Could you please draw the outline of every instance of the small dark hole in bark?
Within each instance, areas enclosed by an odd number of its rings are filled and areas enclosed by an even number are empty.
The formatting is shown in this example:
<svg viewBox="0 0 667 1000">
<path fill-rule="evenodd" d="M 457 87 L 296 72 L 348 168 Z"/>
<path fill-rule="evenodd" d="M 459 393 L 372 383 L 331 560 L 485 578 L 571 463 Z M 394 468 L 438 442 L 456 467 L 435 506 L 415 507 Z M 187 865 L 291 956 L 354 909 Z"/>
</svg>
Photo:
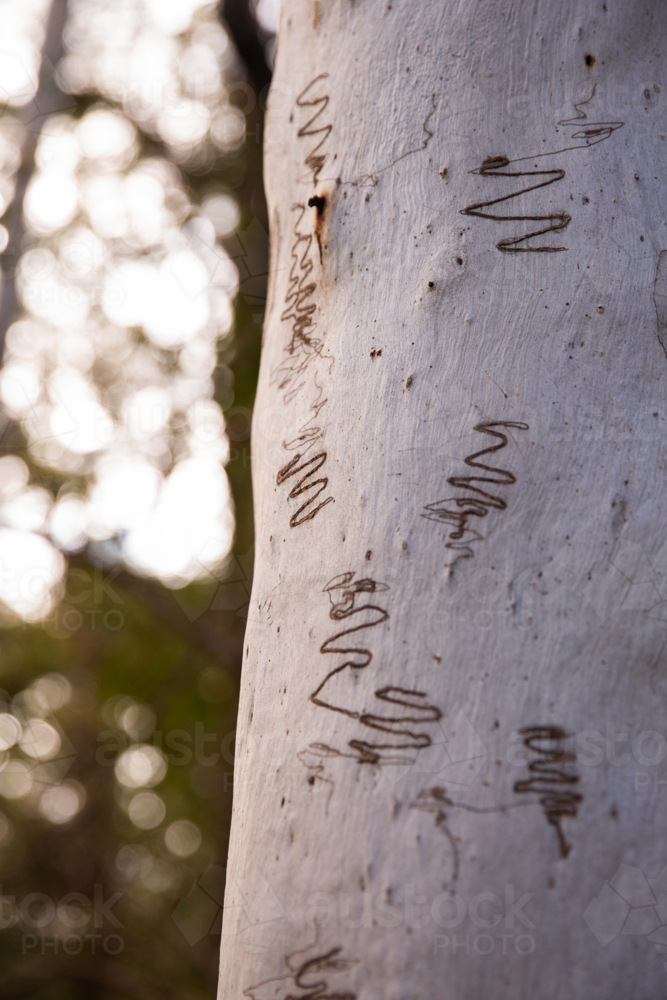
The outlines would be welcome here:
<svg viewBox="0 0 667 1000">
<path fill-rule="evenodd" d="M 584 57 L 585 62 L 587 67 L 591 67 L 595 64 L 596 60 L 595 56 L 589 53 L 587 53 Z"/>
</svg>

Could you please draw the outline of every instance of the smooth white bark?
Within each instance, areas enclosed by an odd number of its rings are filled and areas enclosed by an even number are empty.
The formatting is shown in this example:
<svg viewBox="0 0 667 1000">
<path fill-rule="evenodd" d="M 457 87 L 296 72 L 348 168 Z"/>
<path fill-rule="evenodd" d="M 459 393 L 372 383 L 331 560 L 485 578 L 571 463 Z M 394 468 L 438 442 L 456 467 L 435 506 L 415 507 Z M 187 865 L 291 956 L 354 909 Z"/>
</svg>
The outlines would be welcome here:
<svg viewBox="0 0 667 1000">
<path fill-rule="evenodd" d="M 222 944 L 220 998 L 414 1000 L 650 997 L 664 992 L 667 936 L 667 793 L 659 782 L 667 777 L 667 183 L 667 8 L 660 2 L 390 0 L 285 0 L 267 125 L 266 178 L 272 229 L 271 281 L 253 445 L 258 550 L 239 715 L 234 815 Z"/>
</svg>

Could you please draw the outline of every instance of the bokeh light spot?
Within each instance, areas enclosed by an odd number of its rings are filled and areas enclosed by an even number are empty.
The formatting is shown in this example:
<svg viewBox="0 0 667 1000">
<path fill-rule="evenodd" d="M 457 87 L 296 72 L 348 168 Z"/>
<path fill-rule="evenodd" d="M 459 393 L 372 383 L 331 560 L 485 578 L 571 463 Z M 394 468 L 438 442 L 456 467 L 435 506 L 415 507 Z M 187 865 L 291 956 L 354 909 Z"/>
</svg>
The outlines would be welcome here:
<svg viewBox="0 0 667 1000">
<path fill-rule="evenodd" d="M 184 858 L 194 854 L 200 846 L 202 839 L 200 830 L 195 824 L 185 819 L 172 822 L 165 832 L 165 843 L 170 852 L 176 856 Z"/>
<path fill-rule="evenodd" d="M 0 796 L 11 800 L 23 798 L 32 790 L 33 780 L 28 764 L 24 761 L 11 759 L 5 762 L 0 769 Z"/>
<path fill-rule="evenodd" d="M 40 798 L 39 809 L 42 816 L 50 822 L 57 825 L 61 825 L 68 822 L 76 816 L 83 806 L 85 799 L 84 790 L 75 782 L 66 782 L 47 789 Z"/>
<path fill-rule="evenodd" d="M 37 760 L 44 761 L 53 759 L 59 752 L 61 745 L 61 739 L 56 729 L 50 724 L 42 719 L 34 718 L 28 720 L 19 741 L 19 745 L 25 754 Z"/>
<path fill-rule="evenodd" d="M 153 829 L 161 824 L 166 814 L 165 805 L 159 796 L 151 792 L 141 792 L 134 796 L 129 804 L 128 814 L 134 825 L 141 829 Z"/>
<path fill-rule="evenodd" d="M 164 755 L 158 748 L 145 744 L 139 744 L 129 748 L 120 755 L 116 761 L 114 768 L 117 780 L 126 787 L 131 788 L 156 785 L 166 776 L 167 764 Z"/>
<path fill-rule="evenodd" d="M 16 717 L 8 713 L 0 713 L 0 751 L 7 750 L 16 744 L 21 736 L 22 732 L 22 726 Z"/>
</svg>

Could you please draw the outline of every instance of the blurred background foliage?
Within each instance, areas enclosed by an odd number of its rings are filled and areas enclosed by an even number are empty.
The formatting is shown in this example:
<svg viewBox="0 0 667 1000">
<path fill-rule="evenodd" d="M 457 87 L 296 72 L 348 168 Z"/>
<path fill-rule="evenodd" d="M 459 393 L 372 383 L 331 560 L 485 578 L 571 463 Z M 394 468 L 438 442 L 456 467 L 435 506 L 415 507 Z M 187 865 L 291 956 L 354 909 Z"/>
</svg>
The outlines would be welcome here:
<svg viewBox="0 0 667 1000">
<path fill-rule="evenodd" d="M 242 646 L 253 565 L 249 424 L 257 375 L 267 273 L 267 222 L 261 175 L 262 127 L 278 17 L 277 0 L 52 0 L 0 0 L 0 345 L 0 962 L 0 996 L 41 1000 L 215 997 L 222 895 L 232 796 L 234 733 Z"/>
</svg>

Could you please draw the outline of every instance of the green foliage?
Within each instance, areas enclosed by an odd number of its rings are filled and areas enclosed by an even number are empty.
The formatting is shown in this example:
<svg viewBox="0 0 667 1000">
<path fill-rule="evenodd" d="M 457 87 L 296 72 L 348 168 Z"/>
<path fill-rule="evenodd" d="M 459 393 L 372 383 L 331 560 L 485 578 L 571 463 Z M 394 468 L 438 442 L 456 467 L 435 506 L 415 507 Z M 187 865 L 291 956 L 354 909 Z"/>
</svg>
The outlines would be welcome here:
<svg viewBox="0 0 667 1000">
<path fill-rule="evenodd" d="M 11 762 L 27 766 L 28 793 L 0 798 L 0 996 L 49 1000 L 158 1000 L 201 1000 L 215 996 L 220 938 L 220 881 L 225 864 L 231 814 L 234 735 L 241 656 L 253 542 L 249 436 L 240 427 L 227 468 L 235 505 L 236 539 L 226 578 L 172 592 L 155 581 L 131 574 L 117 565 L 100 565 L 89 548 L 71 558 L 64 595 L 45 622 L 7 625 L 0 635 L 0 711 L 18 717 L 27 732 L 32 720 L 42 720 L 61 740 L 55 756 L 29 754 L 25 742 L 0 752 L 0 786 Z M 241 209 L 240 233 L 253 228 L 250 266 L 243 265 L 250 246 L 231 234 L 226 247 L 242 273 L 233 332 L 219 361 L 234 374 L 233 396 L 216 376 L 217 399 L 223 408 L 249 415 L 253 405 L 261 338 L 267 226 L 261 179 L 261 109 L 257 106 L 249 118 L 249 141 L 227 161 L 203 170 L 181 164 L 182 176 L 195 203 L 213 188 L 232 192 Z M 154 747 L 166 773 L 156 784 L 128 787 L 119 781 L 116 761 L 130 746 Z M 50 789 L 66 788 L 79 802 L 78 811 L 61 823 L 63 802 L 48 799 Z M 9 423 L 4 433 L 3 452 L 29 454 L 17 425 Z M 61 705 L 43 696 L 51 682 L 70 692 Z M 131 801 L 147 794 L 145 813 L 134 807 L 139 826 L 131 817 Z M 218 879 L 214 897 L 192 889 L 199 880 L 206 886 Z M 31 471 L 48 485 L 49 473 L 31 458 Z M 91 97 L 78 97 L 73 113 L 80 117 Z M 164 807 L 164 817 L 153 825 L 150 810 Z M 50 472 L 50 488 L 56 493 L 61 481 Z M 192 850 L 198 830 L 202 842 Z"/>
</svg>

